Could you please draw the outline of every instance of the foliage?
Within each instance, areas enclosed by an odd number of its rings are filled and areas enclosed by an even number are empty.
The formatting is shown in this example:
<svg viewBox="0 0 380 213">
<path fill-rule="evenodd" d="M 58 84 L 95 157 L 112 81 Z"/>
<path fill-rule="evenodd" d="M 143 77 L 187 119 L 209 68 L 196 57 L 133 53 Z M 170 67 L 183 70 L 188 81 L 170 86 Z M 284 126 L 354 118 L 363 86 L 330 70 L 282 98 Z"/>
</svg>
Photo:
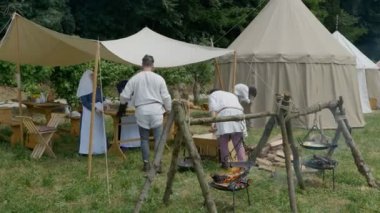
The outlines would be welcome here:
<svg viewBox="0 0 380 213">
<path fill-rule="evenodd" d="M 15 67 L 13 64 L 6 62 L 1 61 L 0 64 L 0 70 L 1 76 L 0 81 L 0 85 L 12 86 L 16 86 L 15 75 Z"/>
<path fill-rule="evenodd" d="M 13 12 L 17 12 L 21 15 L 46 27 L 57 31 L 72 34 L 75 28 L 75 21 L 72 15 L 68 6 L 68 0 L 27 0 L 29 1 L 21 0 L 6 0 L 0 4 L 2 11 L 4 11 L 0 19 L 0 25 L 3 26 L 9 19 Z"/>
<path fill-rule="evenodd" d="M 76 96 L 77 89 L 79 81 L 85 69 L 93 70 L 93 63 L 87 63 L 73 66 L 61 67 L 55 67 L 50 79 L 53 87 L 58 97 L 66 99 L 70 105 L 75 107 L 79 102 Z M 129 78 L 133 75 L 135 71 L 132 66 L 128 65 L 123 65 L 105 61 L 101 61 L 100 65 L 100 69 L 98 75 L 101 80 L 102 85 L 99 82 L 98 87 L 102 86 L 105 96 L 115 96 L 115 86 L 120 80 Z"/>
<path fill-rule="evenodd" d="M 105 61 L 101 61 L 100 66 L 100 70 L 101 72 L 99 76 L 99 80 L 101 78 L 102 85 L 104 93 L 105 96 L 109 97 L 109 96 L 113 97 L 118 96 L 117 92 L 116 91 L 116 86 L 118 82 L 122 80 L 131 78 L 136 72 L 137 70 L 131 65 L 126 65 Z"/>
<path fill-rule="evenodd" d="M 187 71 L 185 67 L 177 67 L 173 68 L 157 69 L 156 72 L 157 73 L 163 77 L 166 81 L 167 85 L 172 86 L 176 85 L 180 83 L 188 84 L 191 80 L 190 76 L 189 76 Z"/>
<path fill-rule="evenodd" d="M 55 67 L 51 76 L 51 81 L 55 92 L 58 97 L 66 99 L 69 105 L 73 107 L 77 106 L 79 102 L 77 97 L 76 96 L 77 89 L 79 81 L 82 75 L 83 71 L 89 67 L 88 64 L 82 64 L 80 65 L 71 66 L 63 67 Z"/>
</svg>

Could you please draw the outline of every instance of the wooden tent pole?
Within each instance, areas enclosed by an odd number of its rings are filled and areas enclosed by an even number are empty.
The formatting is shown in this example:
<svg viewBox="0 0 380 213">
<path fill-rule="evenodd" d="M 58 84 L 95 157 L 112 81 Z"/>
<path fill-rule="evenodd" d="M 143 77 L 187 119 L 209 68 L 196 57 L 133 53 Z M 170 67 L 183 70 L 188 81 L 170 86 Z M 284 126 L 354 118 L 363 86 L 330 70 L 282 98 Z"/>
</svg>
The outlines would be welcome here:
<svg viewBox="0 0 380 213">
<path fill-rule="evenodd" d="M 225 89 L 224 85 L 224 81 L 223 83 L 221 76 L 221 72 L 219 64 L 217 60 L 218 59 L 214 59 L 214 65 L 216 70 L 217 76 L 219 83 L 220 86 L 223 91 Z"/>
<path fill-rule="evenodd" d="M 16 64 L 16 72 L 17 90 L 17 95 L 19 110 L 19 116 L 22 116 L 22 88 L 21 77 L 21 73 L 20 60 L 21 62 L 20 55 L 20 51 L 19 30 L 18 21 L 16 15 L 16 13 L 13 14 L 13 19 L 15 20 L 16 26 L 16 31 L 17 39 L 16 37 L 17 43 L 16 42 L 17 48 L 17 55 L 18 61 Z M 20 120 L 20 136 L 21 144 L 24 144 L 24 140 L 23 127 L 21 119 Z"/>
<path fill-rule="evenodd" d="M 234 51 L 234 55 L 233 66 L 233 74 L 232 72 L 233 76 L 233 84 L 231 89 L 233 93 L 233 89 L 236 84 L 237 66 L 237 56 L 236 51 Z"/>
<path fill-rule="evenodd" d="M 100 47 L 99 40 L 97 43 L 96 55 L 95 56 L 95 62 L 93 76 L 92 98 L 91 111 L 90 130 L 89 138 L 88 155 L 88 177 L 91 178 L 92 170 L 92 162 L 93 142 L 93 131 L 94 127 L 95 111 L 96 94 L 97 82 L 97 78 L 99 65 Z"/>
</svg>

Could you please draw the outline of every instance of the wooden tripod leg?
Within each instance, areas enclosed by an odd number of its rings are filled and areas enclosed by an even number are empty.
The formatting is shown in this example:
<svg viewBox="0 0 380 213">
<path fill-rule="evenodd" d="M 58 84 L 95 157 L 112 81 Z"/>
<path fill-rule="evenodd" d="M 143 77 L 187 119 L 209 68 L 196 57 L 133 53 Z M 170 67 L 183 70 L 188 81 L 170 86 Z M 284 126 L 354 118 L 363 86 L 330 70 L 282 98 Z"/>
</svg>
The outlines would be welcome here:
<svg viewBox="0 0 380 213">
<path fill-rule="evenodd" d="M 166 187 L 163 199 L 164 204 L 168 205 L 169 204 L 169 200 L 172 193 L 172 187 L 174 180 L 175 175 L 177 171 L 177 167 L 178 159 L 182 141 L 183 140 L 182 135 L 183 134 L 177 133 L 174 143 L 174 147 L 172 153 L 171 163 L 170 168 L 167 175 L 167 180 Z"/>
<path fill-rule="evenodd" d="M 305 189 L 305 187 L 301 172 L 301 165 L 298 150 L 295 144 L 292 130 L 292 126 L 291 121 L 288 121 L 285 123 L 286 127 L 286 131 L 288 136 L 288 140 L 290 144 L 290 146 L 293 156 L 293 167 L 297 178 L 298 184 L 301 189 Z"/>
<path fill-rule="evenodd" d="M 338 119 L 340 118 L 336 119 L 338 124 L 338 128 L 342 131 L 346 143 L 350 149 L 359 172 L 366 178 L 368 186 L 372 187 L 379 188 L 379 186 L 370 169 L 364 160 L 352 137 L 344 119 Z"/>
<path fill-rule="evenodd" d="M 275 125 L 276 121 L 275 117 L 273 115 L 267 122 L 263 133 L 256 147 L 252 153 L 249 157 L 249 160 L 255 162 L 260 153 L 267 142 Z"/>
<path fill-rule="evenodd" d="M 331 144 L 331 147 L 330 147 L 326 156 L 330 158 L 331 158 L 331 157 L 333 154 L 338 144 L 338 142 L 340 138 L 342 132 L 340 128 L 337 128 L 336 132 L 335 133 L 334 137 Z"/>
<path fill-rule="evenodd" d="M 205 178 L 205 174 L 203 168 L 201 164 L 201 159 L 199 154 L 193 141 L 192 136 L 190 132 L 189 125 L 186 121 L 185 112 L 183 106 L 180 102 L 175 102 L 173 105 L 174 109 L 176 112 L 176 120 L 180 130 L 182 132 L 186 146 L 189 152 L 194 164 L 194 166 L 200 186 L 201 187 L 203 196 L 206 202 L 208 211 L 212 213 L 216 213 L 217 212 L 214 200 L 211 196 L 207 182 Z"/>
<path fill-rule="evenodd" d="M 279 117 L 279 123 L 281 128 L 283 143 L 283 147 L 285 156 L 285 160 L 287 176 L 288 190 L 290 205 L 292 212 L 295 213 L 298 211 L 297 208 L 295 190 L 294 186 L 293 177 L 291 166 L 291 158 L 290 160 L 291 151 L 289 143 L 284 119 L 281 117 Z"/>
</svg>

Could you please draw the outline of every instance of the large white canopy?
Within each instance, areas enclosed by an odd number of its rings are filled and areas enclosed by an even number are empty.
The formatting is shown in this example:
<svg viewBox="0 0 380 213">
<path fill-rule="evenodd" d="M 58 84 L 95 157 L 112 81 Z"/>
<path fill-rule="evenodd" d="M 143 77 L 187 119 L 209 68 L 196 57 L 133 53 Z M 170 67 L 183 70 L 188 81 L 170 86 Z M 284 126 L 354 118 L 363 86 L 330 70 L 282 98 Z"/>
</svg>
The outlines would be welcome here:
<svg viewBox="0 0 380 213">
<path fill-rule="evenodd" d="M 203 46 L 187 43 L 169 38 L 155 32 L 146 27 L 135 34 L 125 38 L 101 42 L 103 46 L 111 52 L 124 60 L 136 65 L 141 65 L 141 61 L 144 55 L 148 54 L 153 56 L 155 60 L 155 67 L 173 67 L 196 63 L 204 61 L 224 55 L 232 53 L 232 50 Z"/>
<path fill-rule="evenodd" d="M 62 66 L 78 64 L 94 60 L 97 46 L 97 41 L 88 39 L 84 39 L 79 37 L 62 34 L 46 28 L 24 18 L 16 13 L 15 13 L 7 30 L 5 35 L 2 39 L 0 45 L 0 60 L 8 61 L 13 63 L 37 65 L 52 66 Z M 104 58 L 117 62 L 124 62 L 104 48 L 101 54 Z"/>
<path fill-rule="evenodd" d="M 30 21 L 16 13 L 14 13 L 11 21 L 5 35 L 2 39 L 0 45 L 0 60 L 8 61 L 13 63 L 49 66 L 65 66 L 83 63 L 94 60 L 97 47 L 97 40 L 85 39 L 56 32 Z M 151 54 L 155 59 L 155 67 L 172 67 L 201 62 L 227 54 L 232 53 L 233 50 L 214 48 L 186 43 L 169 38 L 154 32 L 147 28 L 131 36 L 122 39 L 100 42 L 100 54 L 101 58 L 119 63 L 141 65 L 141 60 L 145 54 Z"/>
</svg>

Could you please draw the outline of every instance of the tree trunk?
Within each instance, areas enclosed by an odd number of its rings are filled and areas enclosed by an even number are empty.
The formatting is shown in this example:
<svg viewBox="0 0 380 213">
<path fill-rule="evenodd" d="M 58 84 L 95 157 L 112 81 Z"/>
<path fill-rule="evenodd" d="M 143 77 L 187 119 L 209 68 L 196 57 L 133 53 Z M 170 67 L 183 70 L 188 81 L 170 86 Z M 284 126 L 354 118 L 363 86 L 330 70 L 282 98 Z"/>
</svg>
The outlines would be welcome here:
<svg viewBox="0 0 380 213">
<path fill-rule="evenodd" d="M 173 124 L 174 116 L 174 111 L 172 111 L 169 115 L 169 116 L 165 125 L 163 129 L 163 131 L 158 144 L 156 152 L 154 156 L 153 166 L 148 173 L 148 175 L 146 179 L 138 200 L 135 207 L 134 212 L 135 213 L 141 212 L 140 211 L 143 203 L 148 195 L 151 185 L 157 172 L 158 167 L 160 164 L 164 150 L 165 144 L 166 144 L 167 136 L 170 132 L 170 130 Z"/>
<path fill-rule="evenodd" d="M 195 81 L 193 85 L 193 91 L 194 103 L 195 105 L 199 105 L 200 97 L 200 92 L 201 88 L 200 85 L 198 81 Z"/>
<path fill-rule="evenodd" d="M 201 164 L 201 159 L 193 141 L 192 136 L 190 132 L 189 125 L 186 121 L 184 107 L 184 103 L 178 102 L 174 102 L 173 105 L 174 110 L 176 114 L 176 121 L 179 128 L 179 129 L 183 135 L 186 146 L 188 150 L 193 161 L 194 166 L 202 192 L 204 198 L 207 206 L 208 211 L 213 213 L 217 212 L 216 207 L 214 201 L 211 196 L 205 175 L 203 168 Z"/>
</svg>

